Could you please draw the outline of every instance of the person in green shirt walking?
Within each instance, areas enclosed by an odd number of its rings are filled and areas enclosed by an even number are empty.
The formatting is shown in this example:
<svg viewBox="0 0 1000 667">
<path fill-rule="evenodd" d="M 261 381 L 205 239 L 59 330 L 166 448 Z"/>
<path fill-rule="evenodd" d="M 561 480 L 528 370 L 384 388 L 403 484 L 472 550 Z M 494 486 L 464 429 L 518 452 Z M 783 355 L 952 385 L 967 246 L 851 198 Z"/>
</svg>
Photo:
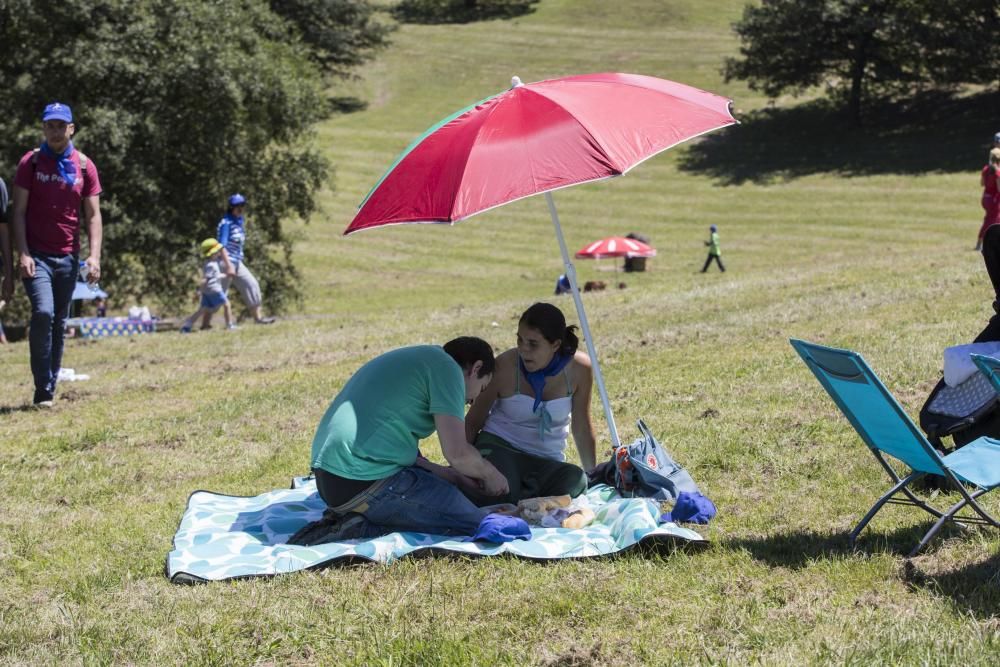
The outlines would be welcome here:
<svg viewBox="0 0 1000 667">
<path fill-rule="evenodd" d="M 492 497 L 509 493 L 507 479 L 466 440 L 464 420 L 466 404 L 478 396 L 492 378 L 495 362 L 492 346 L 477 337 L 459 337 L 442 346 L 422 345 L 395 349 L 370 360 L 348 380 L 322 417 L 312 443 L 311 465 L 320 495 L 329 508 L 324 518 L 332 521 L 326 540 L 365 539 L 401 530 L 448 535 L 473 535 L 488 511 L 475 506 L 458 488 L 469 488 Z M 448 466 L 436 465 L 419 455 L 418 442 L 436 432 Z"/>
<path fill-rule="evenodd" d="M 721 272 L 725 272 L 725 268 L 721 260 L 721 254 L 719 236 L 716 225 L 710 225 L 710 239 L 704 243 L 709 247 L 708 256 L 701 272 L 705 274 L 714 258 L 718 265 Z"/>
</svg>

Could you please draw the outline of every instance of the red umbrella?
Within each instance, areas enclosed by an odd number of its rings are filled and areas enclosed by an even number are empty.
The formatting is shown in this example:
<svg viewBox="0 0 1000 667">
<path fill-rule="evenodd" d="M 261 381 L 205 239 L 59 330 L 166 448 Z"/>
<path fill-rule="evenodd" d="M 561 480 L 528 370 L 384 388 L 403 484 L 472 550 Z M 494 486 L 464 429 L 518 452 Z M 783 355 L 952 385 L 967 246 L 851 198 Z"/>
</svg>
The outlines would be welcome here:
<svg viewBox="0 0 1000 667">
<path fill-rule="evenodd" d="M 534 194 L 545 193 L 588 349 L 613 444 L 620 444 L 576 281 L 575 272 L 566 249 L 551 192 L 559 188 L 620 175 L 646 159 L 681 142 L 736 122 L 730 112 L 731 100 L 682 84 L 648 76 L 616 73 L 604 73 L 568 77 L 526 84 L 514 76 L 511 88 L 461 110 L 430 128 L 407 147 L 367 196 L 345 234 L 372 227 L 408 223 L 454 223 L 481 212 Z"/>
<path fill-rule="evenodd" d="M 656 255 L 656 249 L 640 241 L 623 237 L 608 237 L 589 244 L 575 254 L 577 259 L 596 259 L 625 257 L 629 258 L 640 257 L 648 258 Z"/>
<path fill-rule="evenodd" d="M 577 259 L 598 259 L 623 257 L 628 258 L 634 258 L 638 257 L 645 258 L 656 256 L 656 250 L 647 244 L 640 241 L 624 237 L 608 237 L 589 244 L 575 254 Z M 617 274 L 617 261 L 613 266 Z"/>
</svg>

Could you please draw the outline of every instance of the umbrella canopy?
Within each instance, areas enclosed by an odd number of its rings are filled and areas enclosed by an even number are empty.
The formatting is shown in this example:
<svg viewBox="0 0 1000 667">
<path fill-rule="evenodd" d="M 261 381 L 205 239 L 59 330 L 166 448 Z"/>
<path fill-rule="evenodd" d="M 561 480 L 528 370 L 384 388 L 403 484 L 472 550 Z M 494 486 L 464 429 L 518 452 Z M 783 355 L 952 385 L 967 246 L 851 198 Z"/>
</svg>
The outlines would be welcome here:
<svg viewBox="0 0 1000 667">
<path fill-rule="evenodd" d="M 82 281 L 77 281 L 72 295 L 72 300 L 86 300 L 98 298 L 106 298 L 108 294 L 95 285 L 91 286 L 89 283 Z"/>
<path fill-rule="evenodd" d="M 656 255 L 656 250 L 651 246 L 640 241 L 623 237 L 608 237 L 589 244 L 575 254 L 576 259 L 596 259 L 626 257 L 631 258 L 639 257 L 648 258 Z"/>
<path fill-rule="evenodd" d="M 524 85 L 515 76 L 512 88 L 459 111 L 430 128 L 412 143 L 398 158 L 365 199 L 345 234 L 375 226 L 416 222 L 451 223 L 521 198 L 577 184 L 622 175 L 640 162 L 683 141 L 736 122 L 729 111 L 729 99 L 676 82 L 634 74 L 606 73 L 566 77 Z"/>
<path fill-rule="evenodd" d="M 498 206 L 544 192 L 560 248 L 614 448 L 620 443 L 581 297 L 551 192 L 560 188 L 624 174 L 635 165 L 683 141 L 738 122 L 731 116 L 729 99 L 679 83 L 648 76 L 604 72 L 524 84 L 515 76 L 510 89 L 462 109 L 436 124 L 409 145 L 367 195 L 344 234 L 379 226 L 408 223 L 453 223 Z"/>
</svg>

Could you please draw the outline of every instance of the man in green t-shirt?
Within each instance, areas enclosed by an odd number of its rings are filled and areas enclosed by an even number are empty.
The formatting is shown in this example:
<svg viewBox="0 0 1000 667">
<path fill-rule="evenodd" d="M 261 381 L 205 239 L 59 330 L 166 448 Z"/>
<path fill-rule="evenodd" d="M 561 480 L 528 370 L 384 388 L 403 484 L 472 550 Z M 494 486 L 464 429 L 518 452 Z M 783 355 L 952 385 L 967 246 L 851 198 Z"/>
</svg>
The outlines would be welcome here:
<svg viewBox="0 0 1000 667">
<path fill-rule="evenodd" d="M 312 445 L 311 466 L 316 477 L 318 491 L 338 523 L 328 539 L 368 538 L 398 530 L 472 536 L 487 512 L 475 506 L 457 487 L 474 488 L 493 497 L 508 493 L 507 479 L 466 441 L 464 423 L 465 408 L 491 380 L 495 362 L 491 346 L 481 339 L 463 336 L 441 346 L 425 345 L 402 348 L 382 354 L 361 367 L 345 384 L 320 421 Z M 436 432 L 449 467 L 434 464 L 419 456 L 418 442 Z"/>
</svg>

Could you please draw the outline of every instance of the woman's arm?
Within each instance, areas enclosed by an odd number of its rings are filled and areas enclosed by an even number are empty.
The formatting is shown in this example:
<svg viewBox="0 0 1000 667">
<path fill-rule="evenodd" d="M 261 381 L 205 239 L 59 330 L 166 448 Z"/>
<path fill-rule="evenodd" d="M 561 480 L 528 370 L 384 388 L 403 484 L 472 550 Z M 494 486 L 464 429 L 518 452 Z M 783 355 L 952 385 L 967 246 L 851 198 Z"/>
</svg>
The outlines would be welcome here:
<svg viewBox="0 0 1000 667">
<path fill-rule="evenodd" d="M 221 254 L 223 265 L 223 271 L 226 276 L 230 277 L 234 277 L 236 273 L 235 269 L 230 259 L 227 251 L 224 246 L 221 250 Z"/>
<path fill-rule="evenodd" d="M 589 471 L 596 465 L 596 438 L 590 410 L 593 384 L 593 374 L 589 357 L 584 352 L 577 352 L 573 364 L 576 385 L 574 389 L 572 398 L 571 427 L 575 444 L 584 470 Z"/>
</svg>

